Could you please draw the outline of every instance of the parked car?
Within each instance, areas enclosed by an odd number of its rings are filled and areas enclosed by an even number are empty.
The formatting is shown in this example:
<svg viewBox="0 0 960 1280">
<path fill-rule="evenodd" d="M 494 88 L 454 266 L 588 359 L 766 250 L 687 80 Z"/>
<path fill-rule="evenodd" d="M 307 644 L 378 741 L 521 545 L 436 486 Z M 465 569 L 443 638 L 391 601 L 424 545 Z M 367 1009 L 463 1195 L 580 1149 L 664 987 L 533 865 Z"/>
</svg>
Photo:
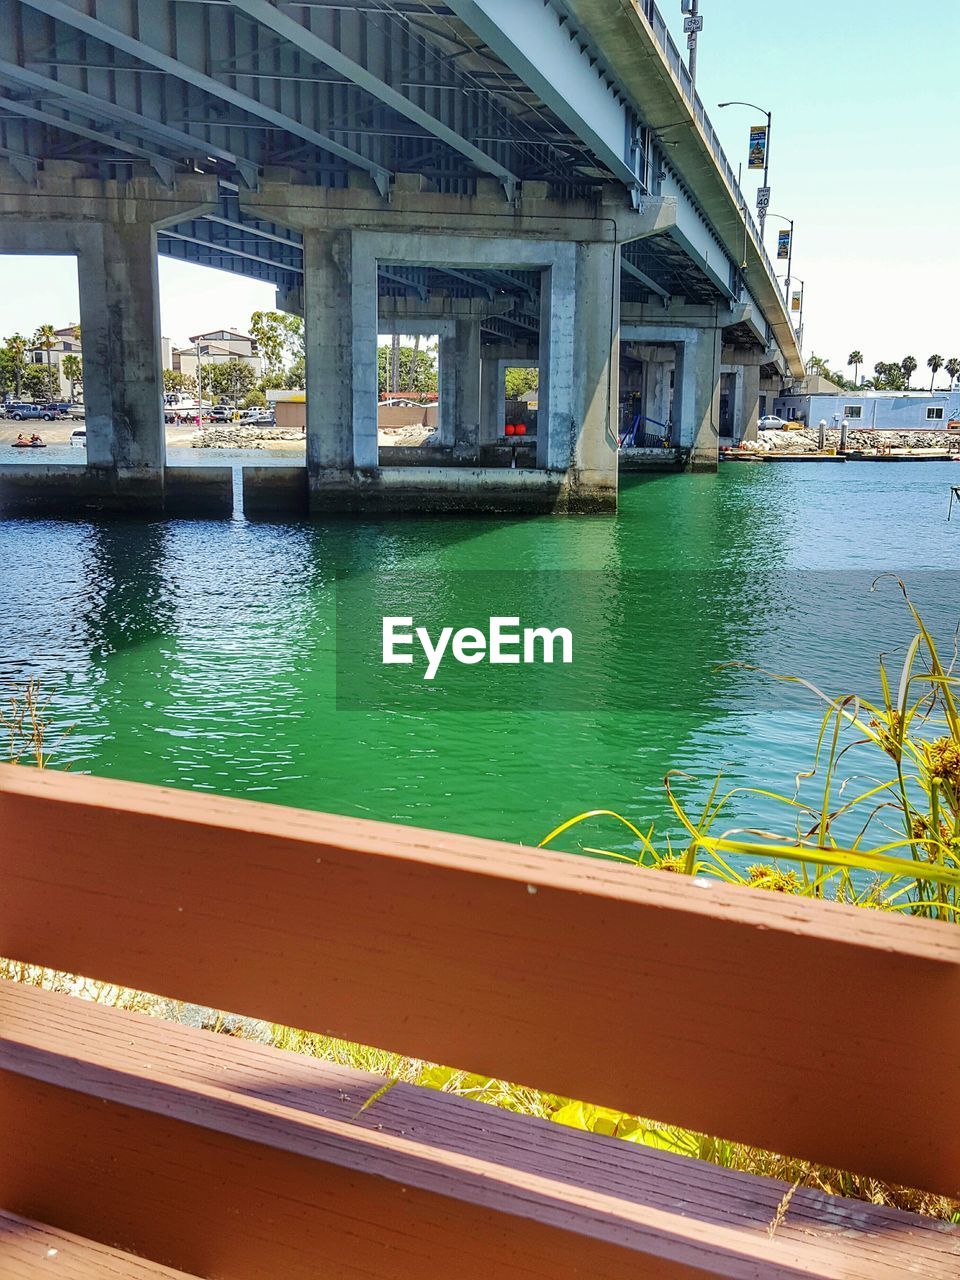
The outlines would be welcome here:
<svg viewBox="0 0 960 1280">
<path fill-rule="evenodd" d="M 15 421 L 22 421 L 28 419 L 41 419 L 45 421 L 52 421 L 57 415 L 55 409 L 28 402 L 12 402 L 4 406 L 4 412 L 6 417 Z"/>
<path fill-rule="evenodd" d="M 774 415 L 766 415 L 758 421 L 758 428 L 761 430 L 780 430 L 786 428 L 788 425 L 784 420 Z"/>
<path fill-rule="evenodd" d="M 231 421 L 233 417 L 233 410 L 229 405 L 215 405 L 210 411 L 208 419 L 212 422 L 224 422 Z"/>
<path fill-rule="evenodd" d="M 71 432 L 70 442 L 71 446 L 86 447 L 86 429 L 78 429 Z"/>
</svg>

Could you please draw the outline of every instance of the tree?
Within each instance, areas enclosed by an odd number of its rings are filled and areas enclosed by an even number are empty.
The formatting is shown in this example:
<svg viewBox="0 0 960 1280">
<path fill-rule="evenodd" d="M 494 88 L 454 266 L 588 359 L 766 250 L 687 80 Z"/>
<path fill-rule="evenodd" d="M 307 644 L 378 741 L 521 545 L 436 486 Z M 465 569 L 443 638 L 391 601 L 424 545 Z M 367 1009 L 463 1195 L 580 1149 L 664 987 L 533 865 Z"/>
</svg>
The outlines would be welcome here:
<svg viewBox="0 0 960 1280">
<path fill-rule="evenodd" d="M 850 353 L 848 360 L 848 367 L 854 366 L 854 387 L 859 383 L 859 369 L 865 360 L 863 354 L 858 348 Z"/>
<path fill-rule="evenodd" d="M 267 407 L 267 399 L 263 391 L 258 387 L 247 394 L 243 399 L 241 403 L 241 408 Z"/>
<path fill-rule="evenodd" d="M 231 400 L 235 406 L 240 399 L 253 390 L 256 384 L 256 374 L 251 364 L 237 357 L 226 362 L 209 364 L 203 367 L 203 386 L 208 389 L 211 395 Z"/>
<path fill-rule="evenodd" d="M 809 357 L 806 366 L 808 374 L 813 374 L 833 383 L 839 387 L 845 388 L 849 385 L 843 374 L 831 370 L 827 360 L 814 354 Z"/>
<path fill-rule="evenodd" d="M 192 396 L 196 396 L 196 378 L 179 370 L 163 369 L 163 383 L 165 394 L 184 394 Z"/>
<path fill-rule="evenodd" d="M 398 349 L 398 391 L 402 394 L 424 395 L 438 392 L 438 373 L 432 350 L 425 351 L 403 346 Z M 381 395 L 387 394 L 391 386 L 392 347 L 380 346 L 378 350 L 378 388 Z"/>
<path fill-rule="evenodd" d="M 539 368 L 507 367 L 505 374 L 505 394 L 507 399 L 518 399 L 526 393 L 539 388 Z"/>
<path fill-rule="evenodd" d="M 47 377 L 47 398 L 52 401 L 59 398 L 59 386 L 54 384 L 54 373 L 52 365 L 52 350 L 59 340 L 54 327 L 48 323 L 39 326 L 33 340 L 34 346 L 46 351 Z"/>
<path fill-rule="evenodd" d="M 944 367 L 946 372 L 950 378 L 951 390 L 960 375 L 960 358 L 953 357 L 946 361 Z"/>
<path fill-rule="evenodd" d="M 911 356 L 906 356 L 901 362 L 901 368 L 906 381 L 906 390 L 910 391 L 910 380 L 918 365 L 917 360 Z"/>
<path fill-rule="evenodd" d="M 304 390 L 306 378 L 305 371 L 305 358 L 301 356 L 294 361 L 287 373 L 284 382 L 286 389 L 295 390 Z"/>
<path fill-rule="evenodd" d="M 933 392 L 936 376 L 939 371 L 944 365 L 944 361 L 942 356 L 938 354 L 934 354 L 928 358 L 927 365 L 931 372 L 931 378 L 930 391 Z"/>
<path fill-rule="evenodd" d="M 267 373 L 277 375 L 282 373 L 287 364 L 304 354 L 304 322 L 301 317 L 276 311 L 257 311 L 252 314 L 250 324 L 250 335 L 257 342 L 258 350 L 265 364 Z"/>
<path fill-rule="evenodd" d="M 26 365 L 26 356 L 29 346 L 27 339 L 21 333 L 16 333 L 5 340 L 4 350 L 9 358 L 11 369 L 13 376 L 15 398 L 19 400 L 22 396 L 22 380 Z"/>
<path fill-rule="evenodd" d="M 49 376 L 48 371 L 42 364 L 29 364 L 22 375 L 22 390 L 23 398 L 31 402 L 44 403 L 49 399 Z"/>
<path fill-rule="evenodd" d="M 76 355 L 71 353 L 64 356 L 61 366 L 63 373 L 70 383 L 70 400 L 74 402 L 77 385 L 82 385 L 83 378 L 82 373 L 82 360 Z"/>
<path fill-rule="evenodd" d="M 875 376 L 874 383 L 874 389 L 881 390 L 901 391 L 907 388 L 907 382 L 903 363 L 887 362 L 880 361 L 874 367 Z"/>
</svg>

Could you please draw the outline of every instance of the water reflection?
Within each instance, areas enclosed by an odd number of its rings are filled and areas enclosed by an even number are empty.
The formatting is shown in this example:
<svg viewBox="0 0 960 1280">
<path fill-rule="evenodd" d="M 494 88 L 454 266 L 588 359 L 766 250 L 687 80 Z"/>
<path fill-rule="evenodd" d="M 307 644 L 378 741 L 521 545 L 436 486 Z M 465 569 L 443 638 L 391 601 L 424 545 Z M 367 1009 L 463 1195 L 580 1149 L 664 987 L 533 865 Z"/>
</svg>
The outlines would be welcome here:
<svg viewBox="0 0 960 1280">
<path fill-rule="evenodd" d="M 722 664 L 742 662 L 813 675 L 832 692 L 874 687 L 877 652 L 900 644 L 910 628 L 902 602 L 891 586 L 869 593 L 873 572 L 891 568 L 907 576 L 940 634 L 948 634 L 960 611 L 954 580 L 960 526 L 945 521 L 949 468 L 926 466 L 821 468 L 815 477 L 769 468 L 730 468 L 718 477 L 663 477 L 626 483 L 617 519 L 331 521 L 326 523 L 11 521 L 0 523 L 0 678 L 9 685 L 38 674 L 52 695 L 57 722 L 77 725 L 71 750 L 81 768 L 119 776 L 528 841 L 538 840 L 556 821 L 588 807 L 612 807 L 646 821 L 667 816 L 661 780 L 669 768 L 683 768 L 708 781 L 722 764 L 732 782 L 750 779 L 789 791 L 795 773 L 809 765 L 818 713 L 806 696 Z M 490 613 L 497 580 L 520 611 L 552 611 L 566 590 L 586 648 L 576 687 L 563 699 L 547 677 L 532 694 L 441 709 L 441 698 L 408 705 L 337 701 L 336 583 L 353 585 L 374 618 L 402 580 L 405 604 L 436 624 L 448 613 Z M 743 822 L 766 816 L 744 802 Z"/>
</svg>

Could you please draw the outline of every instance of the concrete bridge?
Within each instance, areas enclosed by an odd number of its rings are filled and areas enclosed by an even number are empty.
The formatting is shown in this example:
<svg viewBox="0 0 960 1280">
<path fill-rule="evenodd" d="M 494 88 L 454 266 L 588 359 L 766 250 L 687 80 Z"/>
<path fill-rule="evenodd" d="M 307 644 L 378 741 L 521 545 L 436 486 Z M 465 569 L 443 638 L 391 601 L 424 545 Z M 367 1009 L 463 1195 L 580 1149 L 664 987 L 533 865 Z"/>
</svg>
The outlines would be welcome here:
<svg viewBox="0 0 960 1280">
<path fill-rule="evenodd" d="M 620 406 L 664 424 L 692 468 L 715 468 L 721 426 L 738 434 L 758 417 L 762 379 L 803 372 L 795 335 L 760 235 L 653 0 L 173 0 L 0 0 L 0 253 L 74 253 L 79 270 L 88 452 L 84 469 L 1 468 L 4 490 L 135 507 L 183 504 L 215 482 L 198 469 L 177 476 L 164 466 L 157 253 L 273 282 L 280 306 L 306 317 L 307 475 L 248 476 L 252 506 L 307 499 L 313 509 L 402 508 L 609 510 L 616 506 Z M 440 335 L 441 441 L 428 466 L 385 465 L 377 444 L 376 336 L 395 331 Z M 502 418 L 503 368 L 511 363 L 537 363 L 541 389 L 535 467 L 504 468 L 496 443 Z"/>
</svg>

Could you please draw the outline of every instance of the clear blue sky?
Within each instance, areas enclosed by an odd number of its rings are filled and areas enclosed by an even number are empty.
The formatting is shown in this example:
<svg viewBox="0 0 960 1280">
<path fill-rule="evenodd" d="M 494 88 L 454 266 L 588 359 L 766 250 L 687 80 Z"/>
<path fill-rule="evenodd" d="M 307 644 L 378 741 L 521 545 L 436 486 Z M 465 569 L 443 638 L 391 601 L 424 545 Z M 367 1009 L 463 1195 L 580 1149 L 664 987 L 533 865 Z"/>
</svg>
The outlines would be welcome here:
<svg viewBox="0 0 960 1280">
<path fill-rule="evenodd" d="M 877 360 L 914 355 L 923 366 L 931 353 L 960 356 L 960 263 L 956 231 L 960 206 L 957 122 L 960 111 L 960 4 L 955 1 L 903 4 L 896 0 L 701 0 L 704 28 L 699 47 L 698 89 L 733 165 L 746 164 L 747 136 L 757 114 L 742 108 L 716 109 L 720 101 L 744 99 L 774 111 L 771 156 L 772 211 L 797 220 L 794 272 L 806 281 L 805 347 L 842 366 L 855 346 L 865 353 L 869 370 Z M 679 0 L 657 0 L 679 43 L 683 40 Z M 743 182 L 753 205 L 758 175 L 749 173 Z M 768 248 L 775 246 L 779 222 L 768 222 Z"/>
<path fill-rule="evenodd" d="M 700 46 L 698 87 L 735 169 L 745 159 L 748 131 L 757 114 L 741 107 L 718 111 L 717 102 L 739 97 L 774 110 L 771 156 L 772 210 L 797 220 L 794 273 L 806 281 L 805 347 L 842 367 L 854 346 L 864 350 L 869 370 L 876 361 L 913 354 L 923 367 L 929 354 L 960 355 L 960 272 L 956 228 L 960 206 L 958 150 L 960 2 L 904 5 L 888 0 L 700 0 L 705 26 Z M 245 327 L 253 310 L 274 305 L 272 287 L 161 259 L 162 331 L 178 343 L 196 331 L 223 326 Z M 78 316 L 75 270 L 70 260 L 0 259 L 0 334 L 33 331 L 39 323 L 66 324 Z M 659 0 L 682 46 L 680 0 Z M 751 204 L 758 179 L 747 173 L 744 183 Z M 779 222 L 768 223 L 768 247 L 773 247 Z"/>
</svg>

